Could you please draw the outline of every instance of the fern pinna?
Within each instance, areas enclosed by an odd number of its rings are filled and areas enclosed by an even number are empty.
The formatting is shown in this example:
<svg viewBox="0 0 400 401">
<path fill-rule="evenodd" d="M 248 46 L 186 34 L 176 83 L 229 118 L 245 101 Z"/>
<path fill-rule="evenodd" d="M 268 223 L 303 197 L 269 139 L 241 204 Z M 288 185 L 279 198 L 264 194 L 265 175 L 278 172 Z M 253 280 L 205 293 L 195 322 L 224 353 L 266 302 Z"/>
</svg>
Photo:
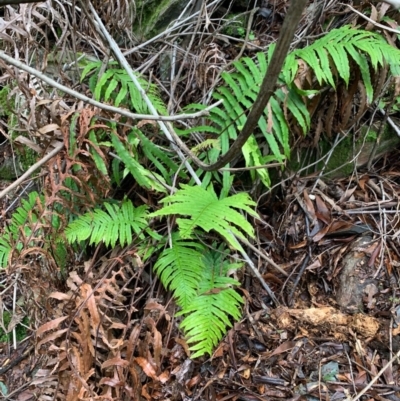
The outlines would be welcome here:
<svg viewBox="0 0 400 401">
<path fill-rule="evenodd" d="M 192 359 L 207 353 L 211 355 L 214 348 L 222 338 L 228 328 L 232 326 L 231 319 L 238 320 L 241 314 L 242 299 L 234 289 L 241 284 L 236 280 L 227 276 L 228 273 L 242 267 L 243 263 L 233 263 L 229 261 L 229 256 L 223 243 L 217 248 L 215 244 L 209 249 L 197 242 L 180 239 L 179 233 L 173 233 L 172 238 L 172 246 L 163 251 L 155 264 L 154 269 L 165 287 L 173 292 L 176 302 L 182 309 L 176 316 L 185 316 L 180 326 L 184 331 L 191 350 L 193 350 Z"/>
<path fill-rule="evenodd" d="M 106 202 L 103 204 L 106 211 L 98 208 L 84 214 L 69 224 L 65 230 L 66 239 L 70 242 L 79 242 L 89 240 L 89 244 L 98 244 L 103 241 L 106 246 L 115 247 L 117 243 L 123 246 L 132 242 L 133 234 L 137 235 L 143 239 L 143 233 L 147 226 L 147 210 L 146 206 L 142 206 L 135 208 L 129 200 L 125 200 L 120 204 L 111 204 Z"/>
<path fill-rule="evenodd" d="M 249 138 L 242 150 L 247 167 L 267 164 L 273 161 L 282 162 L 290 156 L 290 146 L 289 127 L 295 124 L 305 135 L 310 128 L 311 118 L 307 105 L 308 99 L 319 93 L 322 88 L 329 86 L 335 89 L 339 79 L 349 86 L 352 62 L 359 67 L 368 102 L 373 100 L 373 90 L 371 71 L 386 64 L 390 65 L 391 73 L 396 76 L 400 76 L 400 51 L 386 42 L 382 36 L 373 32 L 360 30 L 347 26 L 330 31 L 327 35 L 302 49 L 295 50 L 287 56 L 276 90 L 258 123 L 259 132 Z M 221 73 L 222 83 L 213 94 L 215 100 L 223 99 L 222 105 L 211 110 L 208 117 L 209 124 L 182 130 L 181 135 L 193 132 L 204 132 L 219 136 L 220 146 L 208 151 L 208 160 L 213 161 L 222 153 L 226 153 L 230 145 L 245 124 L 247 112 L 252 106 L 274 50 L 273 44 L 266 53 L 257 53 L 255 59 L 245 57 L 233 63 L 234 71 Z M 305 89 L 297 86 L 297 79 L 304 61 L 317 80 L 316 85 L 311 82 L 311 88 Z M 250 172 L 253 178 L 258 177 L 267 186 L 271 185 L 267 169 L 257 169 Z M 196 110 L 205 109 L 203 105 L 195 104 L 187 108 Z M 269 147 L 263 154 L 266 143 Z"/>
</svg>

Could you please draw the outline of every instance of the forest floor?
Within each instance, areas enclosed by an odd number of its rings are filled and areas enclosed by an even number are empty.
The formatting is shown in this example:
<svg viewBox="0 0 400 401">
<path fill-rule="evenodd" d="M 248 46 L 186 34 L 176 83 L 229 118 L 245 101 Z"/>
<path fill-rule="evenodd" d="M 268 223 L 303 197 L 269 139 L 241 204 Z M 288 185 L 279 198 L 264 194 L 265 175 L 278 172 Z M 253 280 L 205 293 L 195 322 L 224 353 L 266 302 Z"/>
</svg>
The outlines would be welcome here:
<svg viewBox="0 0 400 401">
<path fill-rule="evenodd" d="M 237 290 L 245 301 L 241 320 L 235 324 L 211 356 L 191 360 L 188 346 L 180 330 L 174 300 L 154 275 L 150 262 L 143 265 L 134 246 L 109 250 L 101 246 L 90 250 L 87 260 L 77 261 L 55 276 L 50 266 L 43 266 L 43 260 L 32 258 L 15 272 L 1 271 L 0 327 L 10 335 L 0 338 L 0 399 L 23 401 L 36 400 L 208 400 L 212 401 L 301 400 L 380 400 L 400 401 L 400 219 L 399 215 L 400 169 L 399 150 L 395 149 L 378 158 L 370 165 L 342 178 L 328 178 L 316 171 L 305 176 L 290 171 L 278 172 L 272 189 L 259 188 L 253 192 L 259 218 L 251 220 L 256 232 L 256 239 L 247 250 L 262 277 L 263 283 L 245 268 L 236 273 L 243 286 Z M 249 55 L 276 39 L 285 13 L 285 2 L 277 0 L 271 21 L 262 14 L 256 15 L 242 51 L 243 38 L 226 46 L 221 35 L 215 41 L 223 53 L 204 39 L 193 50 L 202 62 L 181 64 L 183 77 L 175 89 L 176 102 L 170 100 L 169 112 L 181 111 L 183 106 L 203 98 L 215 83 L 205 65 L 222 53 L 227 65 L 242 54 Z M 325 7 L 312 25 L 303 20 L 299 31 L 308 27 L 308 36 L 321 35 L 323 23 L 344 10 L 334 2 L 325 2 Z M 152 44 L 140 51 L 146 56 L 131 61 L 138 71 L 148 74 L 155 53 L 161 51 Z M 126 189 L 155 204 L 152 193 L 142 192 L 130 182 L 125 182 Z M 341 24 L 360 21 L 347 8 L 340 17 Z M 372 123 L 375 114 L 367 110 L 358 122 L 358 127 Z M 294 145 L 293 151 L 310 146 L 315 140 L 309 136 Z M 152 77 L 160 86 L 164 85 L 160 65 Z M 246 189 L 249 183 L 238 180 L 233 183 L 235 192 Z M 208 26 L 203 20 L 200 25 L 206 39 Z M 13 200 L 10 194 L 2 209 Z M 263 284 L 267 284 L 273 295 L 267 293 Z M 25 297 L 28 288 L 30 292 L 29 300 Z M 3 154 L 12 151 L 3 147 Z"/>
<path fill-rule="evenodd" d="M 135 263 L 132 249 L 116 249 L 95 263 L 95 268 L 87 264 L 71 271 L 59 291 L 51 296 L 59 301 L 56 308 L 45 312 L 54 319 L 36 334 L 36 353 L 27 337 L 14 349 L 11 341 L 2 343 L 0 378 L 8 392 L 7 399 L 24 400 L 34 399 L 39 388 L 42 394 L 54 393 L 53 385 L 63 377 L 63 349 L 69 349 L 77 372 L 85 372 L 85 366 L 91 367 L 94 357 L 105 375 L 108 366 L 119 367 L 112 376 L 102 377 L 94 370 L 87 371 L 85 381 L 92 391 L 108 386 L 125 398 L 129 393 L 133 399 L 162 400 L 348 400 L 365 389 L 369 399 L 396 401 L 400 399 L 400 372 L 394 355 L 400 353 L 400 295 L 398 271 L 400 263 L 398 239 L 400 223 L 397 211 L 400 188 L 400 170 L 399 151 L 394 151 L 376 165 L 376 173 L 354 175 L 351 179 L 321 180 L 311 177 L 293 180 L 280 196 L 261 198 L 259 204 L 260 221 L 254 222 L 259 237 L 253 252 L 253 261 L 280 303 L 274 304 L 257 278 L 245 271 L 240 272 L 243 288 L 239 290 L 246 300 L 242 320 L 235 324 L 210 358 L 190 359 L 187 345 L 177 327 L 174 303 L 154 279 Z M 73 317 L 71 334 L 56 347 L 58 337 L 66 331 L 58 327 L 68 316 Z M 96 326 L 98 332 L 107 332 L 108 348 L 100 347 L 93 332 Z M 80 310 L 81 301 L 96 288 L 92 303 Z M 279 272 L 269 263 L 271 259 L 279 266 Z"/>
</svg>

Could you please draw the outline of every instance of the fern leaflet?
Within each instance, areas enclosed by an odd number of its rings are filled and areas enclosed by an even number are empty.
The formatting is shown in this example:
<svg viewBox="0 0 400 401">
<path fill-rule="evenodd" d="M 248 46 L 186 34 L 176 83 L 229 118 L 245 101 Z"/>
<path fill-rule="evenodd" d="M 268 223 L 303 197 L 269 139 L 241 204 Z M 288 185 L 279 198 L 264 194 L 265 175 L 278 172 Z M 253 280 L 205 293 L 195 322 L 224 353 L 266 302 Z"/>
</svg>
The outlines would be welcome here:
<svg viewBox="0 0 400 401">
<path fill-rule="evenodd" d="M 105 72 L 99 77 L 103 62 L 98 61 L 87 64 L 81 75 L 81 81 L 90 73 L 94 73 L 89 80 L 89 86 L 94 95 L 96 100 L 112 101 L 115 106 L 123 106 L 128 107 L 136 112 L 145 114 L 148 113 L 148 108 L 139 91 L 133 83 L 124 69 L 120 69 L 117 62 L 110 62 Z M 166 107 L 159 94 L 157 86 L 149 82 L 138 74 L 137 79 L 139 80 L 141 87 L 145 89 L 148 96 L 157 111 L 161 114 L 167 114 Z"/>
<path fill-rule="evenodd" d="M 36 223 L 38 218 L 34 211 L 38 197 L 39 197 L 38 193 L 34 191 L 29 194 L 28 199 L 22 199 L 21 204 L 13 213 L 11 219 L 11 223 L 6 228 L 4 234 L 1 235 L 0 240 L 0 267 L 6 267 L 13 250 L 21 251 L 23 244 L 19 239 L 21 234 L 21 230 L 23 230 L 23 234 L 26 238 L 32 234 L 31 230 L 27 224 L 28 221 Z"/>
<path fill-rule="evenodd" d="M 154 267 L 154 271 L 156 272 L 164 286 L 173 292 L 178 304 L 184 308 L 188 306 L 192 300 L 197 294 L 197 289 L 203 274 L 204 266 L 202 260 L 205 249 L 201 244 L 182 240 L 175 234 L 173 237 L 172 247 L 164 250 L 159 257 Z"/>
</svg>

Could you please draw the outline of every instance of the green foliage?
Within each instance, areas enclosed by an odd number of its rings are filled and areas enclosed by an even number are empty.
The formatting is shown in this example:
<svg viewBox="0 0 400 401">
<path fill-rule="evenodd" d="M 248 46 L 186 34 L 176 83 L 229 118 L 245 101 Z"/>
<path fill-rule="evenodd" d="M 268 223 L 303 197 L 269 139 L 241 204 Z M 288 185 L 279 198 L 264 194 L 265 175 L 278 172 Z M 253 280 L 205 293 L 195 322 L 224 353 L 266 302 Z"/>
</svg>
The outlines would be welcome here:
<svg viewBox="0 0 400 401">
<path fill-rule="evenodd" d="M 69 224 L 65 230 L 65 234 L 67 239 L 70 243 L 84 241 L 89 239 L 89 244 L 98 244 L 103 241 L 106 246 L 115 247 L 117 242 L 123 246 L 132 242 L 133 233 L 143 238 L 143 232 L 148 226 L 146 218 L 147 213 L 146 206 L 142 206 L 135 208 L 130 200 L 124 200 L 121 205 L 116 204 L 104 203 L 105 211 L 99 208 L 97 208 L 81 216 Z"/>
<path fill-rule="evenodd" d="M 233 288 L 241 284 L 237 281 L 227 276 L 229 271 L 233 271 L 241 267 L 243 264 L 236 263 L 232 264 L 225 258 L 224 247 L 222 246 L 217 249 L 206 252 L 203 257 L 204 268 L 201 281 L 199 282 L 198 293 L 192 300 L 188 306 L 184 307 L 177 315 L 184 315 L 185 317 L 180 327 L 184 330 L 193 353 L 191 358 L 196 358 L 207 353 L 211 355 L 213 349 L 222 338 L 228 328 L 232 326 L 231 319 L 238 320 L 241 315 L 241 305 L 243 301 L 239 294 Z"/>
<path fill-rule="evenodd" d="M 12 113 L 12 109 L 10 106 L 10 102 L 9 95 L 11 91 L 9 86 L 8 85 L 3 87 L 0 91 L 0 115 L 9 117 Z"/>
<path fill-rule="evenodd" d="M 12 215 L 10 224 L 6 226 L 4 233 L 0 237 L 0 267 L 7 267 L 12 250 L 21 251 L 24 243 L 20 240 L 21 236 L 28 237 L 32 234 L 32 228 L 39 219 L 34 210 L 37 200 L 39 196 L 37 192 L 31 192 L 28 197 L 28 199 L 22 199 L 20 208 L 19 206 Z"/>
<path fill-rule="evenodd" d="M 68 251 L 65 243 L 59 239 L 55 241 L 55 245 L 53 245 L 53 256 L 56 263 L 60 270 L 62 276 L 66 278 L 66 271 L 68 259 Z"/>
<path fill-rule="evenodd" d="M 204 268 L 202 257 L 204 252 L 204 247 L 200 244 L 196 242 L 186 241 L 181 240 L 178 235 L 174 235 L 173 247 L 164 249 L 154 266 L 154 270 L 157 274 L 165 287 L 174 292 L 174 296 L 178 304 L 184 308 L 188 306 L 192 300 L 197 294 L 197 289 L 202 277 Z"/>
<path fill-rule="evenodd" d="M 229 271 L 233 271 L 241 267 L 241 263 L 231 263 L 227 260 L 224 244 L 214 250 L 207 249 L 199 243 L 183 240 L 174 234 L 171 248 L 165 249 L 161 254 L 154 268 L 165 287 L 173 292 L 177 302 L 182 309 L 178 314 L 185 316 L 180 326 L 186 334 L 187 340 L 193 353 L 192 358 L 198 357 L 207 353 L 211 354 L 213 349 L 223 337 L 227 328 L 232 326 L 230 318 L 239 319 L 241 314 L 240 308 L 243 301 L 234 288 L 241 283 L 227 276 Z"/>
<path fill-rule="evenodd" d="M 124 200 L 120 205 L 108 203 L 78 218 L 66 228 L 66 237 L 69 242 L 86 241 L 90 244 L 104 243 L 108 246 L 131 244 L 134 235 L 144 241 L 137 249 L 144 261 L 160 251 L 154 269 L 165 287 L 173 293 L 183 318 L 181 326 L 185 333 L 194 357 L 210 353 L 235 319 L 239 319 L 242 300 L 234 288 L 240 283 L 229 277 L 229 272 L 242 266 L 229 260 L 224 242 L 219 247 L 214 243 L 211 250 L 204 245 L 211 242 L 208 233 L 215 232 L 234 250 L 239 246 L 233 239 L 232 234 L 239 238 L 254 237 L 253 225 L 245 218 L 244 213 L 256 218 L 255 204 L 245 192 L 229 196 L 233 175 L 229 172 L 199 172 L 202 176 L 202 186 L 182 184 L 181 189 L 159 201 L 164 207 L 149 215 L 145 206 L 135 208 L 130 201 Z M 335 89 L 340 81 L 348 85 L 352 81 L 351 68 L 358 67 L 369 101 L 373 99 L 372 71 L 387 63 L 395 76 L 400 72 L 400 53 L 377 34 L 344 27 L 332 31 L 312 45 L 292 52 L 287 57 L 275 91 L 258 124 L 258 128 L 241 149 L 247 167 L 263 165 L 276 161 L 283 162 L 290 157 L 290 127 L 296 124 L 304 134 L 310 130 L 311 118 L 307 106 L 308 98 L 327 86 Z M 210 137 L 193 149 L 204 161 L 215 162 L 222 153 L 226 153 L 246 122 L 248 111 L 254 103 L 275 47 L 271 45 L 267 53 L 258 53 L 254 59 L 245 57 L 234 63 L 235 71 L 221 73 L 222 83 L 213 94 L 215 100 L 224 100 L 221 105 L 212 109 L 202 125 L 185 130 L 176 130 L 181 136 L 201 131 Z M 139 186 L 147 190 L 168 194 L 177 174 L 185 180 L 187 176 L 165 151 L 135 127 L 122 139 L 114 125 L 103 143 L 114 148 L 120 160 L 113 160 L 112 171 L 116 183 L 120 183 L 127 174 L 131 174 Z M 83 71 L 82 80 L 90 74 L 89 85 L 96 99 L 108 102 L 142 113 L 147 113 L 148 109 L 140 94 L 125 72 L 114 63 L 109 64 L 103 74 L 101 62 L 87 64 Z M 176 220 L 179 231 L 170 233 L 169 239 L 161 238 L 148 228 L 148 220 L 153 217 L 178 215 Z M 294 81 L 299 73 L 299 60 L 303 60 L 315 74 L 315 81 L 311 88 L 298 88 Z M 106 174 L 107 168 L 99 148 L 102 142 L 94 131 L 89 134 L 91 152 L 98 170 Z M 138 76 L 141 84 L 160 113 L 167 112 L 155 87 Z M 252 178 L 261 180 L 264 185 L 270 186 L 270 179 L 267 168 L 250 171 Z M 216 195 L 213 186 L 216 182 L 222 187 L 220 198 Z M 189 106 L 190 110 L 202 110 L 205 106 L 197 104 Z"/>
<path fill-rule="evenodd" d="M 157 146 L 142 133 L 139 129 L 136 129 L 132 132 L 137 136 L 140 141 L 141 148 L 144 154 L 148 160 L 152 162 L 154 166 L 159 172 L 167 184 L 172 185 L 171 176 L 175 174 L 180 170 L 178 165 L 172 160 L 171 155 Z M 186 178 L 186 174 L 180 171 L 180 178 Z"/>
<path fill-rule="evenodd" d="M 81 77 L 82 82 L 88 74 L 92 74 L 89 80 L 89 87 L 97 101 L 110 101 L 116 106 L 124 106 L 130 108 L 136 112 L 144 114 L 148 113 L 148 108 L 139 91 L 129 77 L 126 70 L 118 68 L 118 62 L 110 62 L 102 75 L 100 74 L 104 64 L 100 61 L 90 63 L 84 68 Z M 141 86 L 149 98 L 156 109 L 161 114 L 168 114 L 164 103 L 160 97 L 157 86 L 149 82 L 137 74 L 136 76 Z"/>
<path fill-rule="evenodd" d="M 123 178 L 129 173 L 133 176 L 138 184 L 144 188 L 167 194 L 167 188 L 172 185 L 172 178 L 177 172 L 181 178 L 186 178 L 186 175 L 173 160 L 170 154 L 155 144 L 144 135 L 139 129 L 134 127 L 127 136 L 125 145 L 116 134 L 111 134 L 111 138 L 115 151 L 125 166 L 124 172 L 119 175 L 119 163 L 114 163 L 112 167 L 115 181 L 120 183 Z M 149 169 L 144 166 L 149 164 Z"/>
<path fill-rule="evenodd" d="M 355 29 L 350 26 L 345 26 L 331 31 L 326 35 L 311 45 L 301 49 L 296 50 L 290 54 L 286 61 L 283 71 L 283 75 L 287 84 L 291 84 L 298 70 L 298 64 L 295 60 L 299 58 L 305 61 L 313 70 L 320 85 L 328 84 L 334 88 L 336 87 L 337 77 L 334 76 L 335 72 L 348 86 L 351 75 L 351 60 L 353 60 L 359 67 L 369 102 L 373 100 L 373 88 L 371 79 L 370 68 L 375 70 L 380 66 L 389 65 L 393 76 L 400 76 L 400 50 L 392 46 L 379 34 L 374 32 Z"/>
<path fill-rule="evenodd" d="M 241 193 L 219 200 L 211 185 L 206 191 L 204 188 L 197 186 L 182 185 L 182 189 L 178 190 L 175 194 L 168 196 L 161 200 L 161 203 L 172 203 L 149 215 L 150 217 L 161 216 L 176 214 L 190 216 L 190 218 L 177 218 L 177 222 L 179 226 L 181 238 L 186 239 L 192 238 L 195 228 L 200 227 L 206 232 L 213 230 L 217 231 L 234 249 L 238 246 L 232 239 L 230 231 L 240 238 L 244 238 L 246 233 L 249 237 L 254 237 L 254 230 L 252 226 L 246 219 L 237 209 L 247 212 L 254 217 L 258 216 L 251 207 L 256 205 L 246 193 Z"/>
<path fill-rule="evenodd" d="M 400 75 L 400 51 L 388 44 L 381 35 L 368 31 L 357 30 L 348 26 L 330 31 L 327 35 L 302 49 L 296 50 L 288 55 L 278 81 L 276 90 L 258 123 L 261 134 L 251 136 L 242 149 L 247 167 L 266 164 L 275 161 L 281 162 L 290 157 L 290 147 L 289 128 L 290 124 L 297 124 L 305 134 L 310 128 L 310 116 L 307 106 L 307 96 L 318 93 L 318 89 L 307 90 L 296 87 L 294 81 L 299 69 L 298 59 L 304 60 L 314 72 L 319 85 L 328 85 L 335 89 L 339 78 L 348 84 L 350 80 L 351 64 L 353 60 L 359 68 L 369 102 L 374 98 L 370 70 L 388 63 L 393 75 Z M 211 124 L 180 131 L 182 135 L 194 132 L 204 132 L 219 136 L 221 146 L 208 152 L 208 160 L 213 161 L 222 153 L 226 153 L 232 140 L 236 138 L 247 120 L 247 113 L 254 103 L 275 47 L 270 45 L 267 54 L 258 53 L 255 60 L 245 57 L 234 63 L 235 71 L 221 73 L 222 83 L 213 94 L 215 100 L 223 99 L 223 104 L 211 110 L 208 119 Z M 258 169 L 251 172 L 253 179 L 257 177 L 267 186 L 271 185 L 267 169 Z M 189 110 L 203 110 L 205 105 L 189 105 Z M 261 152 L 265 143 L 269 146 L 266 152 Z M 205 175 L 210 177 L 211 173 Z"/>
<path fill-rule="evenodd" d="M 162 176 L 145 168 L 138 160 L 137 154 L 134 156 L 132 152 L 122 143 L 116 134 L 111 134 L 112 143 L 117 154 L 121 159 L 125 166 L 125 171 L 123 175 L 125 177 L 129 171 L 132 175 L 138 184 L 138 185 L 149 190 L 154 190 L 166 193 L 166 186 L 162 185 L 165 181 Z M 149 152 L 151 151 L 149 147 Z"/>
</svg>

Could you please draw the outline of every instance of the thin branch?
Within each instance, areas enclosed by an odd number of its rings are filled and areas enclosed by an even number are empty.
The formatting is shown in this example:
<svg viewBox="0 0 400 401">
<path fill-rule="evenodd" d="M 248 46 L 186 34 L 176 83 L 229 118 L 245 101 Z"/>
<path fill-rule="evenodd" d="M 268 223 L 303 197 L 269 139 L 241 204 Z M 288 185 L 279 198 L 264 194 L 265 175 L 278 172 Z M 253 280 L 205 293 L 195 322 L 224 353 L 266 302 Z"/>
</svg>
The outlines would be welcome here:
<svg viewBox="0 0 400 401">
<path fill-rule="evenodd" d="M 258 279 L 276 306 L 279 306 L 280 304 L 274 293 L 270 288 L 263 278 L 262 276 L 250 258 L 239 243 L 238 238 L 232 231 L 228 230 L 229 234 L 233 237 L 232 238 L 236 243 L 238 247 L 239 248 L 237 248 L 242 255 L 246 262 L 250 270 Z"/>
<path fill-rule="evenodd" d="M 59 83 L 35 69 L 5 54 L 4 51 L 0 51 L 0 59 L 18 68 L 27 72 L 45 82 L 52 87 L 78 99 L 104 110 L 122 115 L 123 116 L 134 119 L 139 119 L 165 121 L 173 121 L 198 118 L 209 114 L 209 110 L 221 104 L 223 100 L 221 100 L 201 111 L 191 114 L 183 114 L 172 116 L 168 116 L 140 114 L 133 113 L 128 110 L 101 103 Z"/>
<path fill-rule="evenodd" d="M 263 253 L 248 241 L 247 240 L 242 238 L 237 238 L 242 242 L 254 252 L 258 255 L 268 263 L 274 268 L 286 277 L 288 277 L 289 276 L 287 272 L 274 262 L 274 260 L 267 255 Z"/>
<path fill-rule="evenodd" d="M 356 401 L 361 398 L 361 396 L 365 394 L 374 384 L 385 371 L 388 367 L 392 365 L 395 360 L 400 357 L 400 349 L 392 358 L 391 360 L 387 362 L 377 374 L 368 384 L 363 390 L 354 397 L 351 401 Z"/>
<path fill-rule="evenodd" d="M 20 184 L 27 179 L 40 167 L 48 161 L 64 148 L 64 144 L 59 144 L 48 154 L 36 163 L 29 168 L 25 173 L 10 185 L 2 191 L 0 193 L 0 199 L 2 198 Z"/>
<path fill-rule="evenodd" d="M 399 33 L 399 31 L 386 26 L 379 23 L 373 20 L 362 13 L 353 8 L 352 6 L 348 4 L 340 3 L 341 5 L 346 6 L 352 10 L 354 12 L 366 20 L 371 23 L 375 26 L 384 30 L 394 33 L 398 35 Z M 389 2 L 388 0 L 387 2 L 391 4 L 390 0 Z"/>
</svg>

